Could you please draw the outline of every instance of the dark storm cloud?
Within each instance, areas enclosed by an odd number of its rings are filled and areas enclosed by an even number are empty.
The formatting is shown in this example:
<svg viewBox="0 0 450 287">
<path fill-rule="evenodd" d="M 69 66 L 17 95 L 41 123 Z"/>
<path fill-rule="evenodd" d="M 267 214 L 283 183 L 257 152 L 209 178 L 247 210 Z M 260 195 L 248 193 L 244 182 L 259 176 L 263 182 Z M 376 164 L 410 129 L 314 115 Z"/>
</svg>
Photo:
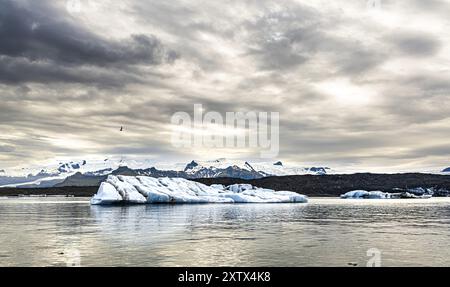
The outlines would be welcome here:
<svg viewBox="0 0 450 287">
<path fill-rule="evenodd" d="M 369 71 L 387 60 L 389 55 L 384 51 L 364 44 L 364 42 L 335 34 L 330 31 L 344 24 L 338 15 L 325 16 L 318 10 L 311 9 L 301 4 L 292 9 L 282 12 L 272 13 L 264 16 L 253 23 L 248 23 L 248 28 L 254 31 L 254 40 L 258 47 L 251 50 L 250 54 L 256 56 L 260 61 L 262 69 L 281 70 L 296 68 L 317 59 L 327 59 L 333 67 L 337 73 L 344 75 L 356 75 Z"/>
<path fill-rule="evenodd" d="M 389 58 L 387 54 L 381 51 L 374 49 L 371 50 L 365 47 L 361 47 L 359 43 L 357 43 L 353 46 L 347 45 L 342 45 L 340 49 L 341 49 L 342 53 L 338 56 L 336 56 L 333 62 L 339 68 L 338 72 L 344 75 L 357 76 L 363 73 L 368 72 L 385 62 Z"/>
<path fill-rule="evenodd" d="M 288 69 L 293 67 L 297 67 L 301 64 L 306 62 L 308 59 L 299 52 L 293 51 L 288 41 L 284 40 L 285 41 L 278 41 L 271 43 L 266 43 L 262 50 L 254 50 L 249 53 L 254 55 L 262 57 L 263 61 L 262 62 L 261 68 L 270 70 L 272 69 L 281 70 Z"/>
<path fill-rule="evenodd" d="M 271 70 L 282 70 L 297 67 L 309 60 L 310 55 L 316 53 L 322 34 L 320 30 L 320 23 L 318 19 L 313 16 L 318 14 L 314 11 L 300 6 L 293 11 L 285 12 L 275 12 L 267 14 L 254 21 L 250 21 L 246 23 L 247 29 L 252 32 L 252 38 L 249 39 L 257 46 L 249 50 L 249 55 L 253 55 L 260 60 L 261 68 Z"/>
<path fill-rule="evenodd" d="M 176 53 L 164 47 L 156 37 L 144 35 L 133 35 L 122 41 L 115 41 L 89 31 L 79 23 L 73 22 L 65 12 L 53 8 L 44 1 L 38 1 L 26 4 L 8 0 L 0 0 L 0 68 L 0 81 L 9 83 L 28 82 L 75 82 L 88 84 L 97 81 L 103 84 L 121 84 L 120 79 L 107 70 L 96 71 L 95 69 L 108 68 L 127 71 L 129 75 L 122 75 L 123 82 L 134 81 L 138 78 L 130 68 L 134 65 L 157 65 L 168 62 L 173 62 L 177 57 Z"/>
<path fill-rule="evenodd" d="M 188 58 L 190 62 L 194 63 L 200 67 L 203 71 L 208 71 L 220 70 L 224 68 L 223 64 L 217 54 L 211 51 L 216 47 L 204 43 L 201 37 L 203 33 L 210 34 L 231 39 L 235 37 L 238 27 L 235 27 L 234 19 L 226 17 L 224 12 L 219 17 L 211 16 L 216 12 L 218 12 L 217 5 L 223 5 L 213 1 L 210 2 L 206 1 L 199 4 L 193 2 L 186 5 L 181 5 L 176 1 L 131 1 L 130 5 L 131 11 L 128 15 L 132 17 L 136 17 L 139 23 L 156 27 L 176 37 L 176 41 L 172 44 L 175 51 L 182 51 L 182 56 Z M 206 14 L 201 12 L 206 10 Z"/>
<path fill-rule="evenodd" d="M 425 93 L 429 96 L 444 94 L 450 94 L 450 82 L 447 80 L 450 76 L 450 71 L 442 71 L 435 74 L 431 75 L 421 72 L 412 75 L 399 80 L 400 83 L 406 86 L 413 86 L 419 89 Z"/>
<path fill-rule="evenodd" d="M 31 61 L 27 58 L 16 58 L 4 56 L 0 56 L 0 81 L 4 83 L 10 84 L 31 83 L 35 82 L 40 83 L 75 83 L 99 85 L 103 87 L 117 87 L 130 82 L 138 83 L 143 81 L 140 76 L 129 71 L 124 72 L 122 69 L 113 70 L 101 69 L 93 67 L 79 66 L 65 66 L 57 62 L 49 61 Z"/>
<path fill-rule="evenodd" d="M 0 153 L 10 153 L 15 151 L 15 147 L 13 146 L 4 145 L 0 145 Z"/>
<path fill-rule="evenodd" d="M 395 77 L 389 85 L 389 90 L 386 90 L 384 99 L 374 106 L 374 110 L 384 114 L 389 120 L 389 125 L 397 125 L 400 127 L 409 127 L 416 130 L 417 125 L 422 125 L 438 123 L 450 118 L 450 99 L 448 96 L 450 93 L 450 83 L 449 85 L 450 74 L 446 72 L 435 73 L 431 74 L 420 71 L 415 71 L 414 73 L 406 76 Z M 443 131 L 441 135 L 445 135 L 449 132 Z"/>
<path fill-rule="evenodd" d="M 412 156 L 419 157 L 436 156 L 440 156 L 447 157 L 450 155 L 450 146 L 448 145 L 433 145 L 427 147 L 415 149 L 411 152 Z"/>
<path fill-rule="evenodd" d="M 441 46 L 440 41 L 434 37 L 428 34 L 424 33 L 418 33 L 404 32 L 390 35 L 388 38 L 398 49 L 403 55 L 410 57 L 421 57 L 432 56 L 438 52 Z"/>
</svg>

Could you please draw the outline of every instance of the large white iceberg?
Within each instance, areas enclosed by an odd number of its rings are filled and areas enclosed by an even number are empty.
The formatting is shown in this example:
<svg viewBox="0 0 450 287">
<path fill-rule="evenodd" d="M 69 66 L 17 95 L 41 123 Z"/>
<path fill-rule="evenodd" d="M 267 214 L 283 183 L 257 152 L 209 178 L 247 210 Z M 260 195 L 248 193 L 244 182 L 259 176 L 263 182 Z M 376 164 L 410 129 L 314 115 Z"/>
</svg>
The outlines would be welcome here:
<svg viewBox="0 0 450 287">
<path fill-rule="evenodd" d="M 116 176 L 110 175 L 101 185 L 97 193 L 91 200 L 91 204 L 96 205 L 102 205 L 120 203 L 140 204 L 155 203 L 306 203 L 308 199 L 303 195 L 288 191 L 277 191 L 254 187 L 248 184 L 237 184 L 226 187 L 221 185 L 208 186 L 200 183 L 180 178 L 157 178 L 142 176 Z"/>
</svg>

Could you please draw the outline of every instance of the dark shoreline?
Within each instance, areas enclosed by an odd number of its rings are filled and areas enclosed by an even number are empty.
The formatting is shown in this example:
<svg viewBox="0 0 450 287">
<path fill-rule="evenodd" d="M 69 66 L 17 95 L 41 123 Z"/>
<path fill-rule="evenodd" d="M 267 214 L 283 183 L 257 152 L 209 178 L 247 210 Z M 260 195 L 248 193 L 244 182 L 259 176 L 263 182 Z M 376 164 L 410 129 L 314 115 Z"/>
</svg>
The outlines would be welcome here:
<svg viewBox="0 0 450 287">
<path fill-rule="evenodd" d="M 208 185 L 215 184 L 220 184 L 229 185 L 239 183 L 247 183 L 259 187 L 277 190 L 287 190 L 292 191 L 312 197 L 336 197 L 351 190 L 367 190 L 369 191 L 378 190 L 386 192 L 395 192 L 394 188 L 415 188 L 419 187 L 428 188 L 439 188 L 450 190 L 450 175 L 442 175 L 411 173 L 407 174 L 373 174 L 365 173 L 363 174 L 335 175 L 302 175 L 275 177 L 268 177 L 260 179 L 250 180 L 244 180 L 233 178 L 217 178 L 195 179 L 194 180 Z M 37 196 L 41 195 L 56 196 L 91 197 L 97 192 L 99 186 L 72 186 L 68 187 L 36 188 L 0 188 L 0 196 Z"/>
<path fill-rule="evenodd" d="M 50 196 L 83 197 L 91 197 L 98 191 L 98 186 L 93 186 L 89 187 L 63 187 L 41 188 L 0 188 L 0 196 L 7 197 L 30 196 Z"/>
<path fill-rule="evenodd" d="M 334 175 L 300 175 L 276 177 L 269 177 L 253 180 L 243 180 L 228 178 L 202 179 L 194 180 L 208 185 L 213 184 L 219 184 L 228 185 L 238 183 L 247 183 L 256 186 L 276 190 L 286 190 L 295 192 L 312 197 L 336 197 L 347 192 L 355 190 L 380 191 L 395 193 L 397 189 L 430 188 L 450 190 L 450 175 L 444 175 L 413 173 L 397 174 L 381 174 L 360 173 L 356 174 Z"/>
</svg>

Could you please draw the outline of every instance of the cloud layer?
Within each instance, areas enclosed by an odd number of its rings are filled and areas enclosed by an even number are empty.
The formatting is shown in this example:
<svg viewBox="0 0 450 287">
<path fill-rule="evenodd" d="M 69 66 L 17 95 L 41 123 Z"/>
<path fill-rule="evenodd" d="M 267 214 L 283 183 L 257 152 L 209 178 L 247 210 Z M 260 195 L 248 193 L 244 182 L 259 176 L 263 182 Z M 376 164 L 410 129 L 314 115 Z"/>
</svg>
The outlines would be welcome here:
<svg viewBox="0 0 450 287">
<path fill-rule="evenodd" d="M 246 1 L 140 1 L 80 0 L 80 9 L 68 9 L 67 1 L 0 0 L 0 129 L 0 169 L 56 158 L 114 155 L 129 155 L 154 159 L 183 160 L 192 158 L 239 157 L 248 159 L 259 155 L 258 150 L 176 149 L 170 145 L 170 117 L 177 111 L 193 112 L 193 104 L 201 104 L 209 111 L 272 111 L 280 113 L 280 159 L 292 162 L 322 164 L 333 166 L 347 165 L 369 170 L 414 170 L 449 165 L 450 87 L 448 17 L 449 1 L 406 1 L 380 0 L 380 6 L 369 8 L 365 0 L 338 1 Z M 127 132 L 118 132 L 123 125 Z"/>
</svg>

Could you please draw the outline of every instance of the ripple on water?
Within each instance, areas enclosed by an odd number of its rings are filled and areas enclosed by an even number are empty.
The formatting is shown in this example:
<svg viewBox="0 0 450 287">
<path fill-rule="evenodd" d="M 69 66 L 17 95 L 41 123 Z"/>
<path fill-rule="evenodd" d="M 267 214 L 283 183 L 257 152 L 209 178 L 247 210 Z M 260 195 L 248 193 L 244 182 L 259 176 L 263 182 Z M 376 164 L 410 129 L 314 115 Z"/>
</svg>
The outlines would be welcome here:
<svg viewBox="0 0 450 287">
<path fill-rule="evenodd" d="M 397 201 L 373 200 L 311 199 L 309 204 L 204 205 L 154 205 L 105 207 L 90 206 L 88 199 L 46 198 L 27 199 L 0 199 L 0 243 L 0 266 L 65 266 L 68 254 L 79 254 L 81 265 L 90 266 L 230 266 L 345 266 L 350 263 L 366 266 L 368 249 L 375 248 L 382 252 L 382 263 L 386 266 L 443 266 L 450 265 L 450 199 L 412 200 Z"/>
</svg>

